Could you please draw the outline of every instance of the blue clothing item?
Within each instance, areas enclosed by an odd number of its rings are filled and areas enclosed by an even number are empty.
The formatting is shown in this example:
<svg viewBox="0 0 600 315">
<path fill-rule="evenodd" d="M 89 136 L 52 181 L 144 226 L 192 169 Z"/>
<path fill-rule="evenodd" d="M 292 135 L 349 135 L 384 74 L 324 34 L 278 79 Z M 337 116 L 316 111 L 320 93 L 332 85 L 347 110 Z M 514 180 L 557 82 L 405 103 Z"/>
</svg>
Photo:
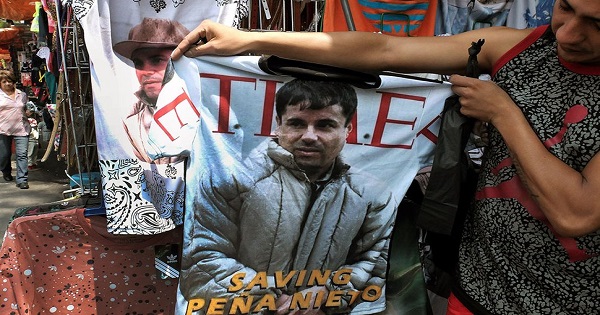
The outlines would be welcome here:
<svg viewBox="0 0 600 315">
<path fill-rule="evenodd" d="M 16 185 L 28 181 L 28 169 L 27 165 L 28 153 L 28 146 L 29 136 L 9 136 L 0 134 L 0 168 L 3 174 L 11 174 L 12 169 L 11 164 L 11 145 L 14 138 L 16 153 L 17 168 Z"/>
</svg>

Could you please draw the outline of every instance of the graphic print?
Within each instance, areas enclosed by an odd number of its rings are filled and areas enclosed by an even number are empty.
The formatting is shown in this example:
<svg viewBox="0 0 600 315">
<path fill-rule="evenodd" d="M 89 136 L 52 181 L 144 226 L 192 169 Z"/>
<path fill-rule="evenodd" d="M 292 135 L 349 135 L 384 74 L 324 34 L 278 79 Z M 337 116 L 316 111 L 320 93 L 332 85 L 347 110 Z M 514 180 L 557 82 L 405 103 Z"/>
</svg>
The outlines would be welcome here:
<svg viewBox="0 0 600 315">
<path fill-rule="evenodd" d="M 186 204 L 180 290 L 187 305 L 179 314 L 205 314 L 220 309 L 244 314 L 271 313 L 280 307 L 285 314 L 297 309 L 318 309 L 366 314 L 399 308 L 393 300 L 386 301 L 386 276 L 391 238 L 398 204 L 418 170 L 430 159 L 434 145 L 438 116 L 450 91 L 447 84 L 388 78 L 384 82 L 385 88 L 365 90 L 344 83 L 301 80 L 286 76 L 266 75 L 258 66 L 259 57 L 206 57 L 195 59 L 184 58 L 174 63 L 174 75 L 165 85 L 157 103 L 157 110 L 173 115 L 172 111 L 196 106 L 200 118 L 197 124 L 175 124 L 168 130 L 184 139 L 194 135 L 186 172 Z M 179 142 L 157 141 L 166 145 L 157 148 L 156 155 L 183 147 Z M 149 137 L 165 134 L 159 125 L 151 125 Z"/>
</svg>

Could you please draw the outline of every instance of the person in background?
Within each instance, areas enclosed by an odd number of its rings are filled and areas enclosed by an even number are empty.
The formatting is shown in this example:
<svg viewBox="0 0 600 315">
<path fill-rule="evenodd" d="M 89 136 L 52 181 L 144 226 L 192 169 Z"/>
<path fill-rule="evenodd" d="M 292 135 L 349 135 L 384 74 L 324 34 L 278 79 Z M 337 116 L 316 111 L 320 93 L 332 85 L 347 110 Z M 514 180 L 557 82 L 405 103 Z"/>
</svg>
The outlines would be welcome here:
<svg viewBox="0 0 600 315">
<path fill-rule="evenodd" d="M 171 56 L 175 61 L 185 53 L 188 57 L 210 54 L 227 55 L 246 53 L 260 53 L 365 71 L 426 72 L 451 75 L 452 90 L 459 96 L 461 114 L 488 123 L 489 144 L 486 149 L 474 199 L 466 219 L 459 251 L 457 282 L 448 304 L 448 314 L 595 314 L 600 308 L 600 160 L 600 35 L 600 1 L 556 0 L 550 25 L 529 29 L 491 27 L 443 37 L 398 37 L 366 32 L 300 33 L 272 32 L 244 32 L 205 20 L 182 41 Z M 491 82 L 463 76 L 467 63 L 469 46 L 481 39 L 486 40 L 478 57 L 480 70 L 493 76 Z"/>
<path fill-rule="evenodd" d="M 28 145 L 28 169 L 33 170 L 37 169 L 37 159 L 39 150 L 39 146 L 40 130 L 38 127 L 38 110 L 36 106 L 33 102 L 29 101 L 26 105 L 26 115 L 31 128 Z"/>
<path fill-rule="evenodd" d="M 149 163 L 166 163 L 178 161 L 178 157 L 168 157 L 152 160 L 148 155 L 146 151 L 150 126 L 152 122 L 158 96 L 162 88 L 162 83 L 171 52 L 189 31 L 180 22 L 164 19 L 144 18 L 142 22 L 131 29 L 128 36 L 128 40 L 117 43 L 113 46 L 113 50 L 133 62 L 137 79 L 140 85 L 139 89 L 135 94 L 138 100 L 127 115 L 123 122 L 126 133 L 132 145 L 135 156 L 142 161 Z"/>
<path fill-rule="evenodd" d="M 27 158 L 28 156 L 28 141 L 30 130 L 30 126 L 25 113 L 26 105 L 28 98 L 26 93 L 16 88 L 15 84 L 17 81 L 16 77 L 11 71 L 5 70 L 0 70 L 0 167 L 5 181 L 13 181 L 11 161 L 12 145 L 13 139 L 15 144 L 17 168 L 16 187 L 23 189 L 29 189 L 28 178 Z"/>
</svg>

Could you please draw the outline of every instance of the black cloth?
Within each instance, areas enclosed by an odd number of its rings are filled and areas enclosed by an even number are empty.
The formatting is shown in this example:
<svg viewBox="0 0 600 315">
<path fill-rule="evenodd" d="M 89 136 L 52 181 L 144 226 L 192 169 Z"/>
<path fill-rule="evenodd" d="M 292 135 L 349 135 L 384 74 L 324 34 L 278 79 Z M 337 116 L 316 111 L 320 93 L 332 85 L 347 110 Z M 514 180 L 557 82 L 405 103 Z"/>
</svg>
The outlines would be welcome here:
<svg viewBox="0 0 600 315">
<path fill-rule="evenodd" d="M 429 251 L 424 262 L 428 276 L 426 287 L 440 296 L 449 297 L 454 281 L 455 272 L 458 261 L 458 251 L 464 221 L 474 195 L 478 174 L 466 151 L 466 146 L 473 128 L 474 120 L 461 114 L 458 95 L 453 95 L 446 99 L 441 119 L 441 124 L 428 184 L 422 200 L 420 210 L 417 219 L 417 225 L 427 232 L 423 242 L 429 247 Z M 467 67 L 467 76 L 474 77 L 479 77 L 479 71 L 476 57 L 483 44 L 483 40 L 478 40 L 469 50 L 469 61 Z"/>
<path fill-rule="evenodd" d="M 473 167 L 465 151 L 466 146 L 474 125 L 474 120 L 460 113 L 460 104 L 458 95 L 452 95 L 446 100 L 442 114 L 440 129 L 429 181 L 421 207 L 417 224 L 425 230 L 446 235 L 457 234 L 462 222 L 456 221 L 457 217 L 464 217 L 464 213 L 458 214 L 459 210 L 465 212 L 474 192 L 476 175 L 473 171 Z M 467 76 L 474 77 L 479 77 L 477 56 L 485 40 L 473 42 L 469 51 L 469 59 L 467 67 Z"/>
</svg>

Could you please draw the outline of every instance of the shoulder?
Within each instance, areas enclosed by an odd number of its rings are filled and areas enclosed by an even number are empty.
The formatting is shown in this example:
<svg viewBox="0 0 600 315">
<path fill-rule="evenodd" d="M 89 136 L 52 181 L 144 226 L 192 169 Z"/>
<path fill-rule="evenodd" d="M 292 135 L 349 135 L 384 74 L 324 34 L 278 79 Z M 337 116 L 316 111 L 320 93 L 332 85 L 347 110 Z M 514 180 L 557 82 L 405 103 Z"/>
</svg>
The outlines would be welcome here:
<svg viewBox="0 0 600 315">
<path fill-rule="evenodd" d="M 385 43 L 386 55 L 382 54 L 382 60 L 377 61 L 383 64 L 380 68 L 403 72 L 427 72 L 443 74 L 449 74 L 464 73 L 469 56 L 469 49 L 473 43 L 483 39 L 484 43 L 478 55 L 479 68 L 484 72 L 490 72 L 494 64 L 504 54 L 530 34 L 534 29 L 517 29 L 506 27 L 491 27 L 464 32 L 449 36 L 398 37 L 392 36 L 385 36 Z"/>
<path fill-rule="evenodd" d="M 500 26 L 475 30 L 455 35 L 458 38 L 462 41 L 467 41 L 474 42 L 480 39 L 485 41 L 478 56 L 479 65 L 482 69 L 491 70 L 495 63 L 499 60 L 510 50 L 524 40 L 535 30 L 534 28 L 522 29 L 518 29 Z"/>
</svg>

